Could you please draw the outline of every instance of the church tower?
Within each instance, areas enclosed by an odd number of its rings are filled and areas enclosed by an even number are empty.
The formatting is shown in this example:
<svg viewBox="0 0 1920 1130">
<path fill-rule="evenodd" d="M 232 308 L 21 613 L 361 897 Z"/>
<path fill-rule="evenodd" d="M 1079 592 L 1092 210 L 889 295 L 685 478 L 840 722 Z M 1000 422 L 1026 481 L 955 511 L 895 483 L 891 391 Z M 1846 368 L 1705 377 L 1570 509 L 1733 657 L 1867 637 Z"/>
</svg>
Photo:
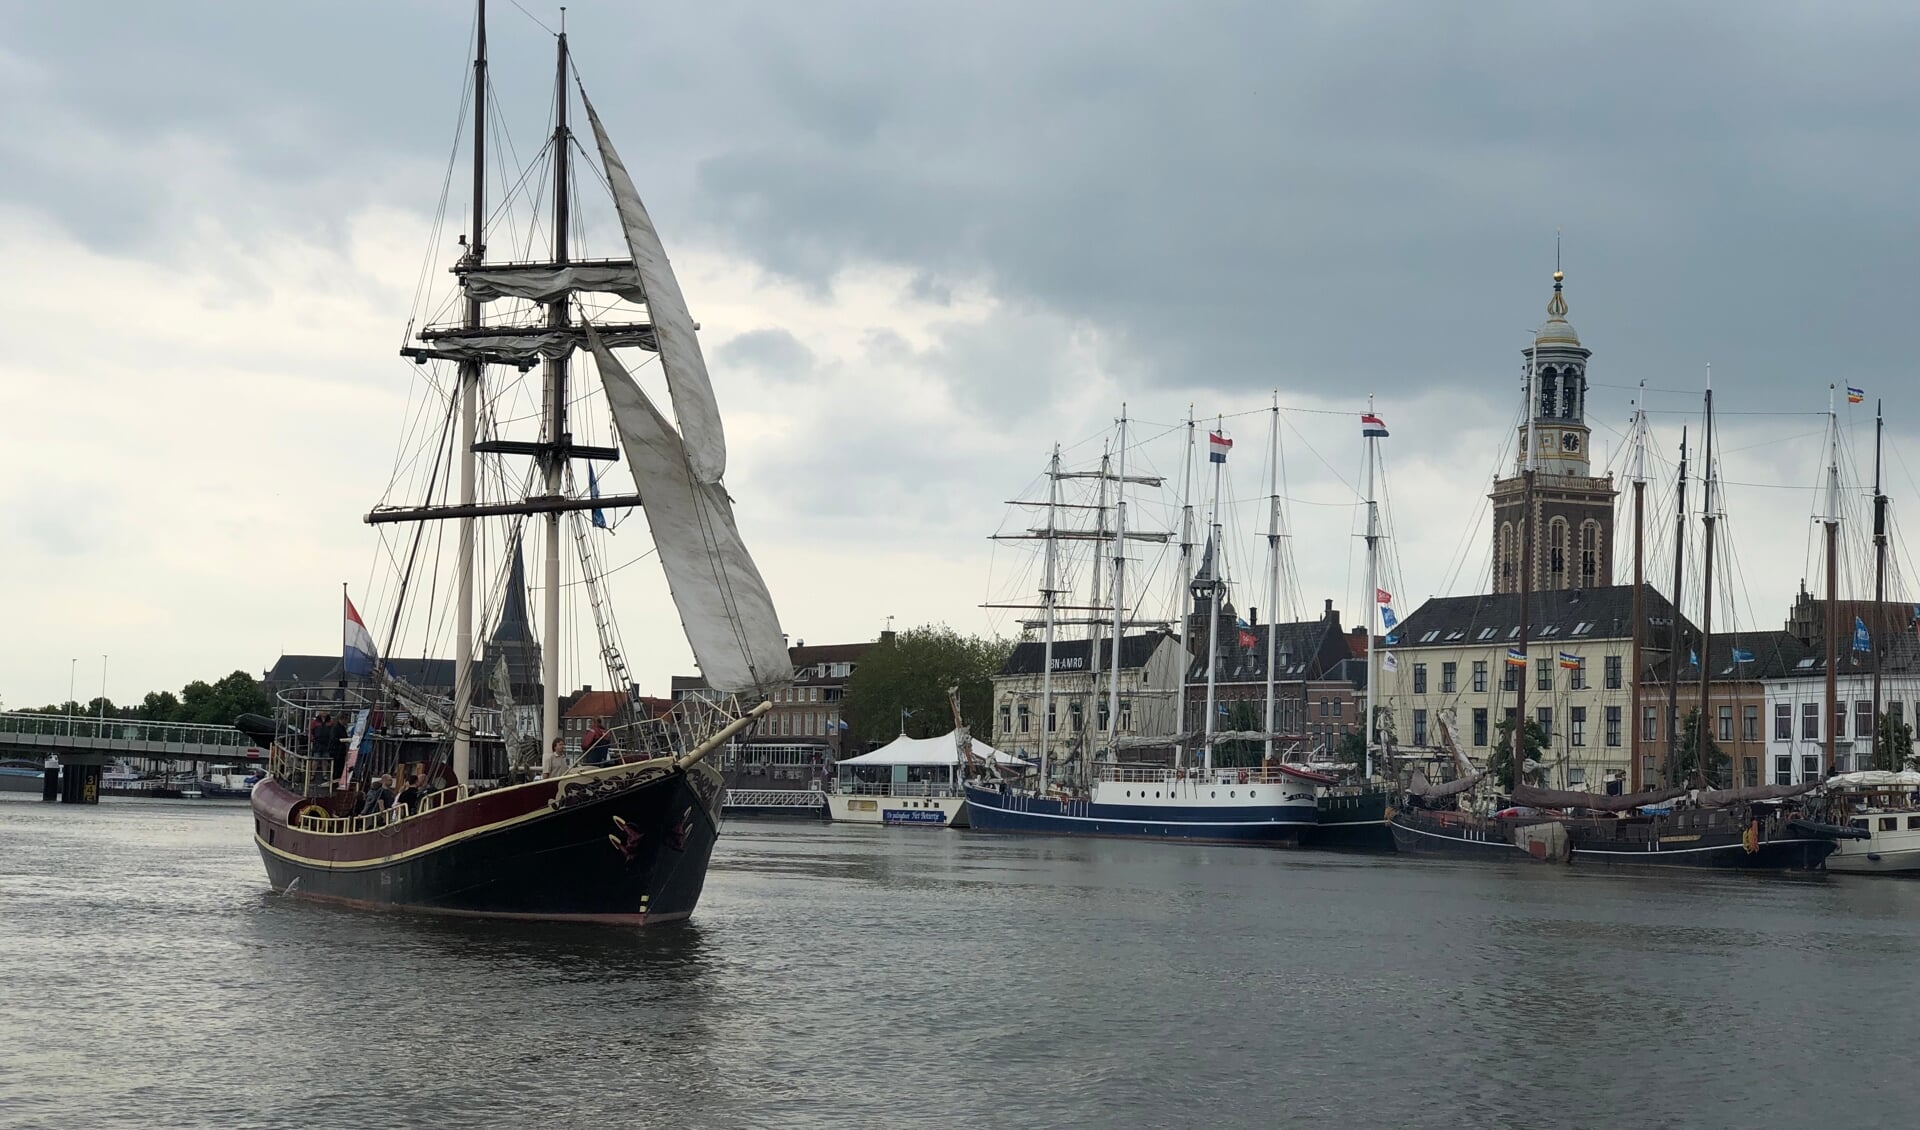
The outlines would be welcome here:
<svg viewBox="0 0 1920 1130">
<path fill-rule="evenodd" d="M 1523 525 L 1533 540 L 1532 590 L 1591 589 L 1612 584 L 1615 487 L 1611 475 L 1594 477 L 1589 460 L 1590 431 L 1584 421 L 1589 351 L 1566 320 L 1568 308 L 1562 293 L 1564 274 L 1556 268 L 1547 319 L 1523 354 L 1523 391 L 1530 372 L 1534 391 L 1529 408 L 1538 445 L 1532 515 L 1523 523 L 1527 427 L 1521 424 L 1514 475 L 1496 481 L 1492 490 L 1493 592 L 1519 592 Z"/>
</svg>

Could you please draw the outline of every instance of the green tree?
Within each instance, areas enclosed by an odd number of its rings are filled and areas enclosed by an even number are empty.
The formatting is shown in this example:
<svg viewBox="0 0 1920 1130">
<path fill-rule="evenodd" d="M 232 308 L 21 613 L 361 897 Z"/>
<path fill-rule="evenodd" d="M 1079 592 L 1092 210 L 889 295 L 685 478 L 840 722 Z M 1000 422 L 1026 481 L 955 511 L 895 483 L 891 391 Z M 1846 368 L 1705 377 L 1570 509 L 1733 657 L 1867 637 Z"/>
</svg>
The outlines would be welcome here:
<svg viewBox="0 0 1920 1130">
<path fill-rule="evenodd" d="M 1704 731 L 1702 714 L 1698 708 L 1691 709 L 1682 724 L 1680 741 L 1672 756 L 1669 771 L 1669 780 L 1672 785 L 1684 787 L 1690 782 L 1696 770 L 1702 768 L 1701 751 L 1704 745 L 1704 774 L 1709 785 L 1731 784 L 1731 778 L 1722 776 L 1723 769 L 1730 771 L 1731 759 L 1717 744 L 1710 733 Z"/>
<path fill-rule="evenodd" d="M 180 700 L 171 692 L 165 691 L 147 692 L 140 706 L 135 708 L 135 716 L 146 721 L 166 722 L 178 720 L 181 710 Z"/>
<path fill-rule="evenodd" d="M 271 712 L 271 701 L 252 676 L 243 670 L 237 670 L 212 684 L 197 680 L 186 685 L 181 691 L 177 721 L 209 725 L 231 725 L 238 716 L 244 713 L 267 714 Z"/>
<path fill-rule="evenodd" d="M 1896 771 L 1912 767 L 1915 762 L 1913 743 L 1913 727 L 1891 713 L 1883 711 L 1879 717 L 1879 733 L 1874 762 L 1874 769 L 1886 771 Z"/>
<path fill-rule="evenodd" d="M 1260 766 L 1264 757 L 1265 741 L 1238 739 L 1215 743 L 1214 762 L 1216 766 L 1232 768 Z M 1239 701 L 1229 705 L 1228 713 L 1220 718 L 1218 729 L 1228 731 L 1265 731 L 1262 716 L 1263 704 L 1250 701 Z"/>
<path fill-rule="evenodd" d="M 1351 769 L 1364 770 L 1366 758 L 1365 738 L 1361 733 L 1355 731 L 1344 734 L 1335 745 L 1331 752 L 1335 761 Z"/>
<path fill-rule="evenodd" d="M 893 639 L 868 649 L 849 678 L 841 709 L 853 742 L 884 743 L 903 731 L 914 737 L 936 736 L 953 729 L 947 689 L 957 685 L 964 720 L 982 740 L 991 733 L 992 677 L 1002 668 L 1013 647 L 1008 641 L 961 635 L 946 625 L 927 625 L 899 632 Z"/>
<path fill-rule="evenodd" d="M 1501 719 L 1496 726 L 1494 744 L 1485 763 L 1490 776 L 1499 787 L 1511 792 L 1514 786 L 1514 770 L 1512 752 L 1513 719 L 1509 717 Z M 1548 735 L 1537 720 L 1529 719 L 1525 724 L 1521 739 L 1524 759 L 1539 762 L 1548 744 Z"/>
</svg>

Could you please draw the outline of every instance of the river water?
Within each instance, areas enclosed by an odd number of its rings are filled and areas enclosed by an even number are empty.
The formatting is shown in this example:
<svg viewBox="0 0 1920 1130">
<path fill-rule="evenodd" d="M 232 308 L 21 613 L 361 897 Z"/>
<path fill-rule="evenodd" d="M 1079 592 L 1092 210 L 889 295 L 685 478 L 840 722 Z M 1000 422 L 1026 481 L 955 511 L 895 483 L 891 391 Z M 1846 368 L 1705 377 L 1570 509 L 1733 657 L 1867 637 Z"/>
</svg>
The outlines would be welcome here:
<svg viewBox="0 0 1920 1130">
<path fill-rule="evenodd" d="M 1000 838 L 952 831 L 734 823 L 725 831 L 695 920 L 640 932 L 487 924 L 343 911 L 271 895 L 241 805 L 109 799 L 92 810 L 0 796 L 0 1126 L 1297 1126 L 1920 1126 L 1920 1075 L 1915 1069 L 1920 883 L 1834 877 L 1648 876 L 1170 844 Z"/>
</svg>

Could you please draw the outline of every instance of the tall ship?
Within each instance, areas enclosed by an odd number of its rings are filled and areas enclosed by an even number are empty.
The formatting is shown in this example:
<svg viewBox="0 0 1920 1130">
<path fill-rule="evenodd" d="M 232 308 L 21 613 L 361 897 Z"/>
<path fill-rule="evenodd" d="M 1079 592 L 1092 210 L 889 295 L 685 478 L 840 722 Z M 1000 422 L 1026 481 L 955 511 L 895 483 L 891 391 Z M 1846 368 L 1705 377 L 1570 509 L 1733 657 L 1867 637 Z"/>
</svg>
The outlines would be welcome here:
<svg viewBox="0 0 1920 1130">
<path fill-rule="evenodd" d="M 739 533 L 724 478 L 727 452 L 721 419 L 693 322 L 653 222 L 572 66 L 564 26 L 558 36 L 550 137 L 525 169 L 508 169 L 512 147 L 487 144 L 494 122 L 484 0 L 477 4 L 462 133 L 470 132 L 471 186 L 467 230 L 447 252 L 456 289 L 444 302 L 417 307 L 401 353 L 424 374 L 391 490 L 365 520 L 383 531 L 383 559 L 395 562 L 382 616 L 363 619 L 346 601 L 339 678 L 284 690 L 272 720 L 270 774 L 251 789 L 255 841 L 276 892 L 351 906 L 472 916 L 643 925 L 688 917 L 698 904 L 716 837 L 725 786 L 707 756 L 768 710 L 767 693 L 794 680 L 772 598 Z M 655 717 L 639 709 L 607 585 L 608 536 L 635 509 L 643 514 L 683 630 L 712 694 Z M 586 743 L 561 728 L 562 645 L 576 638 L 598 646 L 591 661 L 630 701 L 617 725 Z M 606 190 L 615 255 L 590 257 L 578 199 Z M 622 357 L 657 359 L 672 419 Z M 538 544 L 540 604 L 529 603 L 521 545 Z M 522 223 L 507 219 L 516 205 L 537 208 L 544 194 L 550 210 Z M 573 358 L 591 354 L 599 380 L 576 380 Z M 601 491 L 623 463 L 632 491 Z M 572 132 L 576 95 L 592 137 Z M 452 640 L 452 663 L 423 656 Z M 576 150 L 591 174 L 576 177 Z"/>
<path fill-rule="evenodd" d="M 1209 507 L 1209 534 L 1199 569 L 1188 582 L 1195 542 L 1190 501 L 1195 425 L 1188 420 L 1178 573 L 1181 589 L 1181 625 L 1190 625 L 1189 604 L 1207 620 L 1207 693 L 1197 734 L 1187 734 L 1186 687 L 1177 686 L 1174 733 L 1121 740 L 1121 675 L 1127 628 L 1142 622 L 1128 613 L 1129 545 L 1143 541 L 1167 541 L 1168 533 L 1129 527 L 1129 486 L 1161 486 L 1159 476 L 1128 474 L 1129 425 L 1123 409 L 1113 456 L 1091 471 L 1063 470 L 1057 446 L 1048 465 L 1045 525 L 1022 536 L 1042 541 L 1043 573 L 1037 617 L 1027 625 L 1041 631 L 1038 777 L 1024 778 L 1002 772 L 984 773 L 966 785 L 967 819 L 976 831 L 1120 837 L 1293 846 L 1317 820 L 1315 787 L 1328 779 L 1271 756 L 1246 766 L 1216 762 L 1216 747 L 1228 738 L 1217 723 L 1216 682 L 1220 650 L 1219 623 L 1226 587 L 1220 566 L 1220 477 L 1233 442 L 1218 423 L 1208 438 L 1208 460 L 1214 471 Z M 1102 724 L 1077 729 L 1078 742 L 1063 751 L 1052 738 L 1056 704 L 1052 684 L 1059 630 L 1068 620 L 1090 628 L 1085 655 L 1103 662 L 1107 673 Z M 1071 605 L 1062 575 L 1061 545 L 1079 542 L 1095 545 L 1091 597 L 1085 605 Z M 1091 478 L 1099 488 L 1092 506 L 1062 502 L 1062 483 Z M 1169 761 L 1130 761 L 1128 745 L 1169 749 Z M 1074 524 L 1062 515 L 1092 514 L 1092 526 Z"/>
</svg>

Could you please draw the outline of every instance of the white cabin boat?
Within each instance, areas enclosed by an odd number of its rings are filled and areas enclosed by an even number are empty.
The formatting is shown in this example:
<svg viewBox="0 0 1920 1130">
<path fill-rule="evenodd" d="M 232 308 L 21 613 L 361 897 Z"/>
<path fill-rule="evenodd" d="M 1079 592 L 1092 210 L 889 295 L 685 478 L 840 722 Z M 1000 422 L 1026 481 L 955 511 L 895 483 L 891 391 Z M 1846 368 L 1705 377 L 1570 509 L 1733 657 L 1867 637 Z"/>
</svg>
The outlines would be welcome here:
<svg viewBox="0 0 1920 1130">
<path fill-rule="evenodd" d="M 1825 864 L 1829 871 L 1845 873 L 1920 873 L 1920 771 L 1878 772 L 1869 771 L 1835 775 L 1824 786 L 1830 820 L 1867 832 L 1867 839 L 1842 839 Z"/>
<path fill-rule="evenodd" d="M 902 735 L 878 750 L 837 762 L 833 791 L 827 795 L 830 817 L 834 822 L 937 827 L 967 827 L 965 765 L 958 730 L 939 737 L 916 739 Z M 976 740 L 971 743 L 971 757 L 977 763 L 1015 770 L 1030 768 L 1030 764 Z"/>
</svg>

